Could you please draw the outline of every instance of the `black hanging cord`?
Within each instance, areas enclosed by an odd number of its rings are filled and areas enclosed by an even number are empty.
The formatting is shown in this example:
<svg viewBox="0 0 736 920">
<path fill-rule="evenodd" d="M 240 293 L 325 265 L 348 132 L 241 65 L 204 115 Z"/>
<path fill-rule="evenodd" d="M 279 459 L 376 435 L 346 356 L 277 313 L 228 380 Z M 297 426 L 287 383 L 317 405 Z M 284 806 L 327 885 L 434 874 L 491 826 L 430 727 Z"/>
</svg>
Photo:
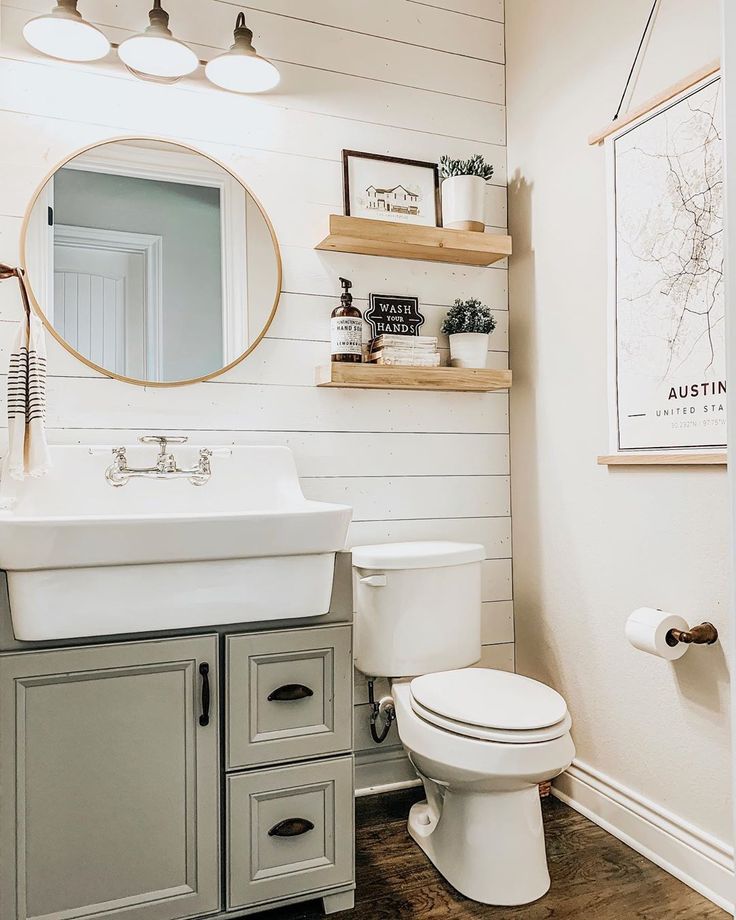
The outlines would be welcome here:
<svg viewBox="0 0 736 920">
<path fill-rule="evenodd" d="M 654 0 L 643 32 L 633 61 L 625 85 L 618 107 L 612 121 L 618 120 L 623 105 L 632 79 L 644 45 L 653 22 L 655 13 L 659 4 L 660 0 Z"/>
</svg>

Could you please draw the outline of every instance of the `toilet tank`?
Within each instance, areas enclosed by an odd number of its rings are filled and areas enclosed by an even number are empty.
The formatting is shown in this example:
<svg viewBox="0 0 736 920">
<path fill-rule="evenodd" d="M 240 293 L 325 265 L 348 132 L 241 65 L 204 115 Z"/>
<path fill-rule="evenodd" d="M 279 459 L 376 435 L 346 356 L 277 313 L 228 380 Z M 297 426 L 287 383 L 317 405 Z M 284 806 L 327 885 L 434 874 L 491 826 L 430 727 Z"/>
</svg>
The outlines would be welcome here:
<svg viewBox="0 0 736 920">
<path fill-rule="evenodd" d="M 355 665 L 360 671 L 369 676 L 405 677 L 469 666 L 479 660 L 481 653 L 481 563 L 485 556 L 484 547 L 478 544 L 442 542 L 414 542 L 359 546 L 352 549 L 353 568 Z"/>
</svg>

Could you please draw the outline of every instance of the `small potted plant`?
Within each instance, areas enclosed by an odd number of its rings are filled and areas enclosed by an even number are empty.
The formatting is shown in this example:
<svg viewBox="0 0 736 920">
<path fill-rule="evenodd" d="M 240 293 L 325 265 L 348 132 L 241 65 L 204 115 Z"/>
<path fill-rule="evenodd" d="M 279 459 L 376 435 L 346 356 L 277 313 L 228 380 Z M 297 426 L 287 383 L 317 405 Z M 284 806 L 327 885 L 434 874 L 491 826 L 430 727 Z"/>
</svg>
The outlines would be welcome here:
<svg viewBox="0 0 736 920">
<path fill-rule="evenodd" d="M 449 337 L 451 363 L 452 367 L 482 368 L 486 366 L 490 335 L 496 327 L 496 321 L 489 309 L 476 298 L 469 298 L 465 300 L 456 299 L 454 306 L 450 308 L 440 330 Z"/>
<path fill-rule="evenodd" d="M 494 167 L 486 162 L 481 154 L 475 154 L 467 160 L 454 159 L 444 154 L 439 160 L 439 174 L 442 181 L 441 189 L 443 226 L 452 229 L 471 230 L 483 232 L 485 228 L 484 216 L 485 186 L 494 173 Z"/>
</svg>

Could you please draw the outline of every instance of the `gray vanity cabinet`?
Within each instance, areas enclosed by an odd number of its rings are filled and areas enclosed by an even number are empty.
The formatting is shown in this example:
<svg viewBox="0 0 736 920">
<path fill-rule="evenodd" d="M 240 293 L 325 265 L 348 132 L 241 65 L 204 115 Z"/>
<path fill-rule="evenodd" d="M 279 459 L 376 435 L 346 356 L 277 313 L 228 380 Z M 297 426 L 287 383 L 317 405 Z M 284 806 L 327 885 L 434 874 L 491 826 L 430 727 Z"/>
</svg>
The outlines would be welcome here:
<svg viewBox="0 0 736 920">
<path fill-rule="evenodd" d="M 216 912 L 220 906 L 219 808 L 218 641 L 214 634 L 184 638 L 111 644 L 0 655 L 0 916 L 5 920 L 65 920 L 124 917 L 128 920 L 167 920 Z M 210 691 L 210 721 L 203 718 L 207 677 Z"/>
</svg>

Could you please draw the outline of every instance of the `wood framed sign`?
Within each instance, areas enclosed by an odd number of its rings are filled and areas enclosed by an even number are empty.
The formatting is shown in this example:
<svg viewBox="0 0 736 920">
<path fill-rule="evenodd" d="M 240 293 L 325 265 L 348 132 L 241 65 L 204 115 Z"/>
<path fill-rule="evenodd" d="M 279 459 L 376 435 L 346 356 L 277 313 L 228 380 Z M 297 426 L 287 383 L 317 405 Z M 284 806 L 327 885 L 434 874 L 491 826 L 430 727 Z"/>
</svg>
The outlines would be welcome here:
<svg viewBox="0 0 736 920">
<path fill-rule="evenodd" d="M 417 336 L 425 320 L 423 315 L 419 310 L 417 297 L 396 295 L 370 294 L 370 309 L 363 315 L 371 328 L 371 338 L 376 338 L 382 334 Z"/>
<path fill-rule="evenodd" d="M 421 161 L 350 150 L 343 150 L 343 186 L 345 215 L 387 221 L 433 227 L 442 226 L 439 172 L 437 163 Z"/>
<path fill-rule="evenodd" d="M 725 300 L 724 296 L 722 111 L 719 72 L 715 72 L 663 94 L 648 110 L 622 122 L 605 137 L 608 172 L 609 230 L 609 332 L 610 454 L 604 462 L 628 463 L 707 462 L 710 452 L 722 458 L 726 442 Z"/>
</svg>

